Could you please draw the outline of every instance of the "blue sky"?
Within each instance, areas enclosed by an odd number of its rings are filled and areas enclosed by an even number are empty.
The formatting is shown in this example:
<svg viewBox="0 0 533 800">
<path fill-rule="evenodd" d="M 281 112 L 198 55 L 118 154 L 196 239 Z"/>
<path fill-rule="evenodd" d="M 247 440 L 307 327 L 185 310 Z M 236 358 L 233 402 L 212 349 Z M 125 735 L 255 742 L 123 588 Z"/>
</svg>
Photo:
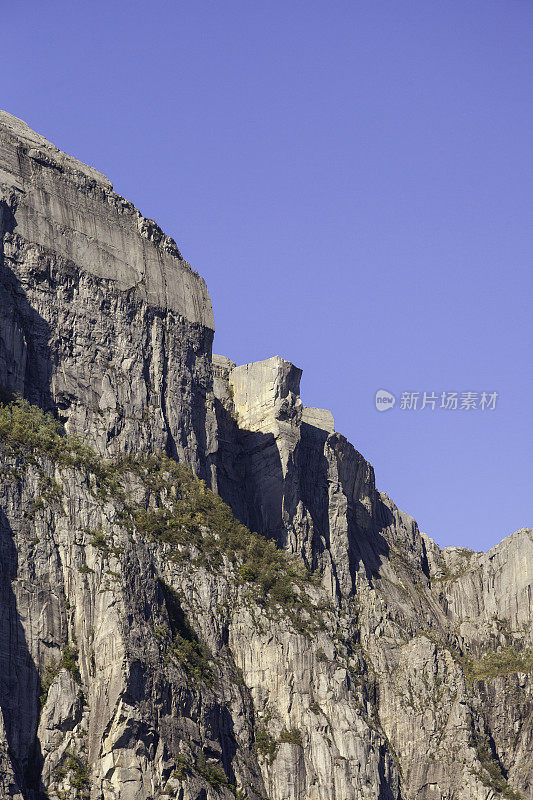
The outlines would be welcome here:
<svg viewBox="0 0 533 800">
<path fill-rule="evenodd" d="M 332 409 L 338 429 L 374 464 L 377 483 L 439 543 L 486 549 L 512 531 L 533 523 L 531 436 L 532 403 L 531 342 L 533 163 L 533 6 L 529 0 L 392 0 L 227 2 L 99 2 L 83 4 L 53 0 L 45 6 L 32 0 L 3 8 L 1 107 L 22 118 L 64 150 L 105 172 L 118 190 L 176 239 L 183 254 L 207 280 L 216 315 L 215 350 L 241 363 L 280 354 L 303 368 L 302 393 L 304 403 Z M 499 392 L 495 410 L 400 409 L 401 392 Z M 377 413 L 373 395 L 383 387 L 399 397 L 395 408 Z"/>
</svg>

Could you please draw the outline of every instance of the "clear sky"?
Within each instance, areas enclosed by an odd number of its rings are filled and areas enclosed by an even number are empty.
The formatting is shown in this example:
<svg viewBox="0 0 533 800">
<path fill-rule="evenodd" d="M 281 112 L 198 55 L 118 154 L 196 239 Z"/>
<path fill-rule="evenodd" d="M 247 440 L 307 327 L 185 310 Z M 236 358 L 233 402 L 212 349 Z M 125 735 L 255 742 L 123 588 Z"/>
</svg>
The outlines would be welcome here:
<svg viewBox="0 0 533 800">
<path fill-rule="evenodd" d="M 21 118 L 64 150 L 105 172 L 118 190 L 176 239 L 184 255 L 207 280 L 216 315 L 215 350 L 243 363 L 279 354 L 303 368 L 302 394 L 305 404 L 332 409 L 338 429 L 374 464 L 377 483 L 439 543 L 487 549 L 510 532 L 533 523 L 532 405 L 533 107 L 533 5 L 530 0 L 289 0 L 204 2 L 114 0 L 27 2 L 3 6 L 0 107 Z M 444 392 L 498 392 L 496 409 L 400 409 L 401 392 L 425 392 Z M 396 407 L 384 413 L 376 412 L 374 394 L 383 388 L 397 395 Z"/>
</svg>

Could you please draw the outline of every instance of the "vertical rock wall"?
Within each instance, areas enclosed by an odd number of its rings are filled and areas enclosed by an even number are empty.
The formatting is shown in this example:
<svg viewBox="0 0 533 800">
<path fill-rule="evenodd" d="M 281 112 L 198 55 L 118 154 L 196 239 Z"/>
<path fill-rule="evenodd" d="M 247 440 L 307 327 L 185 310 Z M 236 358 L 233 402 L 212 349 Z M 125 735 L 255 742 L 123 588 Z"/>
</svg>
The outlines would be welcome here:
<svg viewBox="0 0 533 800">
<path fill-rule="evenodd" d="M 18 393 L 63 421 L 68 432 L 83 436 L 97 451 L 92 466 L 59 463 L 38 450 L 23 457 L 0 447 L 0 795 L 18 800 L 216 800 L 481 800 L 533 798 L 532 598 L 533 532 L 524 528 L 484 555 L 454 547 L 442 551 L 375 486 L 373 468 L 335 428 L 330 411 L 304 407 L 299 395 L 300 370 L 280 357 L 241 366 L 211 352 L 214 324 L 205 283 L 182 258 L 175 242 L 116 193 L 104 175 L 66 155 L 16 119 L 0 111 L 0 389 Z M 187 549 L 182 542 L 192 508 L 170 523 L 165 516 L 179 490 L 175 484 L 162 491 L 151 470 L 140 463 L 117 484 L 109 483 L 109 459 L 119 454 L 143 455 L 162 451 L 205 477 L 241 521 L 316 575 L 306 583 L 306 605 L 297 605 L 288 586 L 275 602 L 268 593 L 277 564 L 253 564 L 242 572 L 237 555 L 217 544 L 228 517 L 220 510 L 206 523 L 211 495 L 198 483 L 198 506 Z M 143 511 L 137 524 L 124 512 L 125 495 Z M 216 569 L 202 550 L 200 534 L 211 541 Z M 169 526 L 156 527 L 157 512 Z"/>
<path fill-rule="evenodd" d="M 101 453 L 164 449 L 202 471 L 206 469 L 207 396 L 211 391 L 210 353 L 214 326 L 212 310 L 205 283 L 182 258 L 176 245 L 153 221 L 144 218 L 130 203 L 114 193 L 110 182 L 101 174 L 62 153 L 20 121 L 0 111 L 0 212 L 2 301 L 0 305 L 0 382 L 5 390 L 18 392 L 45 408 L 56 409 L 70 431 L 88 436 Z"/>
</svg>

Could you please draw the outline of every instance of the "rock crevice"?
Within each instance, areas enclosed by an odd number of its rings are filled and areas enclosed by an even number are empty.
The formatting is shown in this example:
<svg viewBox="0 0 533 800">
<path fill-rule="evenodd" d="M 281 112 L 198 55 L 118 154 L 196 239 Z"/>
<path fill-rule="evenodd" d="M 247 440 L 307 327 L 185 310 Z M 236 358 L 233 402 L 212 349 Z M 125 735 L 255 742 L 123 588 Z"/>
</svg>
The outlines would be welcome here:
<svg viewBox="0 0 533 800">
<path fill-rule="evenodd" d="M 441 549 L 376 486 L 372 466 L 338 431 L 330 411 L 303 406 L 299 390 L 301 370 L 279 356 L 244 366 L 212 353 L 213 315 L 205 283 L 184 261 L 175 242 L 116 193 L 105 176 L 60 151 L 20 121 L 0 111 L 0 680 L 0 796 L 17 800 L 245 800 L 533 800 L 532 600 L 533 531 L 521 529 L 484 555 L 460 548 Z"/>
</svg>

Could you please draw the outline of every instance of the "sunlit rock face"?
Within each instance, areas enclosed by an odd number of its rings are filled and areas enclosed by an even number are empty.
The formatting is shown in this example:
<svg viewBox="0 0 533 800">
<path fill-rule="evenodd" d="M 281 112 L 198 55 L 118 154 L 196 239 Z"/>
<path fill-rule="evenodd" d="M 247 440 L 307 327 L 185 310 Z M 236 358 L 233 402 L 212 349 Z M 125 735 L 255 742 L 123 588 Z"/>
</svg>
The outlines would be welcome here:
<svg viewBox="0 0 533 800">
<path fill-rule="evenodd" d="M 0 322 L 0 363 L 4 388 L 19 392 L 44 407 L 57 409 L 69 431 L 86 435 L 101 452 L 163 449 L 194 464 L 196 469 L 204 468 L 207 396 L 211 389 L 210 349 L 214 327 L 212 309 L 205 283 L 183 260 L 176 245 L 153 221 L 145 219 L 130 203 L 113 192 L 110 182 L 99 172 L 67 156 L 15 118 L 0 111 L 0 228 L 2 235 L 2 312 Z"/>
<path fill-rule="evenodd" d="M 91 800 L 232 800 L 480 800 L 533 798 L 532 627 L 533 531 L 521 529 L 485 555 L 460 548 L 439 549 L 375 484 L 372 467 L 335 428 L 331 412 L 302 405 L 299 368 L 280 357 L 239 366 L 225 356 L 212 356 L 213 318 L 205 283 L 183 260 L 175 243 L 118 194 L 103 175 L 66 155 L 3 111 L 0 115 L 0 383 L 4 393 L 18 392 L 94 448 L 58 435 L 53 424 L 23 405 L 13 418 L 0 411 L 0 797 L 28 800 L 87 798 Z M 236 518 L 258 536 L 245 531 L 198 479 L 173 470 L 176 461 L 192 469 L 227 502 Z"/>
</svg>

